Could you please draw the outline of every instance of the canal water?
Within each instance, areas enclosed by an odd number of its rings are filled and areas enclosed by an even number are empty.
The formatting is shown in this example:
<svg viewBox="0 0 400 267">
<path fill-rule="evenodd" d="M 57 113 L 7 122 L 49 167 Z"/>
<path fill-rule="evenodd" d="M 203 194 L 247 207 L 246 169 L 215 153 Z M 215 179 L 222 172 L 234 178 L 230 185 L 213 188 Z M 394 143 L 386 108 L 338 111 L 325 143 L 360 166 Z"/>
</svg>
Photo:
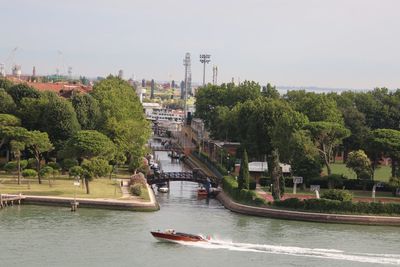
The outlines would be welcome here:
<svg viewBox="0 0 400 267">
<path fill-rule="evenodd" d="M 0 266 L 159 266 L 168 267 L 209 266 L 381 266 L 400 265 L 400 229 L 395 227 L 364 226 L 314 223 L 280 220 L 239 215 L 228 211 L 215 199 L 198 199 L 196 194 L 197 184 L 186 182 L 172 182 L 170 193 L 155 193 L 162 209 L 157 212 L 141 213 L 135 212 L 88 209 L 80 209 L 75 213 L 71 213 L 68 208 L 35 206 L 9 207 L 0 211 Z M 212 236 L 211 244 L 174 244 L 158 242 L 149 234 L 151 230 L 162 230 L 172 228 L 185 232 Z M 165 151 L 157 154 L 164 171 L 178 171 L 185 168 L 177 162 L 172 163 Z"/>
</svg>

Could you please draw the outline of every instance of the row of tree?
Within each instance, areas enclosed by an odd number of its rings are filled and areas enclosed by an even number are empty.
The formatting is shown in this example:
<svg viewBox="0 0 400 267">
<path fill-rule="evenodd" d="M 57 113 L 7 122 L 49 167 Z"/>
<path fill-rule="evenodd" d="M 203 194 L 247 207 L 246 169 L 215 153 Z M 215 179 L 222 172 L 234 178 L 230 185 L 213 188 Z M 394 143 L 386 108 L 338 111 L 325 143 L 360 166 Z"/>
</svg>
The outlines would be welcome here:
<svg viewBox="0 0 400 267">
<path fill-rule="evenodd" d="M 398 177 L 398 164 L 400 153 L 400 90 L 392 92 L 385 88 L 378 88 L 369 92 L 351 92 L 320 94 L 303 91 L 290 91 L 281 96 L 274 86 L 268 85 L 262 89 L 257 83 L 247 81 L 236 86 L 233 84 L 209 85 L 200 89 L 196 96 L 196 116 L 203 119 L 207 128 L 215 139 L 240 142 L 249 154 L 249 158 L 263 160 L 266 155 L 269 165 L 270 174 L 274 180 L 274 195 L 279 196 L 279 161 L 286 162 L 292 165 L 292 169 L 295 175 L 306 177 L 315 177 L 320 175 L 321 165 L 326 165 L 329 176 L 331 173 L 330 164 L 339 150 L 343 150 L 346 161 L 349 152 L 361 149 L 366 152 L 372 163 L 372 170 L 376 167 L 379 161 L 383 156 L 390 157 L 392 162 L 392 177 Z M 373 170 L 368 178 L 373 179 Z M 365 173 L 359 177 L 367 177 Z"/>
<path fill-rule="evenodd" d="M 101 173 L 96 170 L 109 168 L 118 164 L 129 162 L 133 168 L 140 168 L 145 150 L 145 146 L 150 134 L 150 127 L 144 116 L 142 105 L 132 87 L 126 82 L 116 77 L 111 76 L 94 85 L 93 90 L 88 94 L 74 92 L 70 99 L 63 98 L 52 92 L 39 92 L 25 84 L 15 84 L 0 78 L 0 150 L 6 150 L 11 151 L 16 160 L 32 155 L 37 159 L 37 173 L 40 174 L 40 163 L 44 156 L 47 162 L 51 159 L 58 161 L 76 159 L 82 167 L 86 166 L 85 172 L 81 174 L 89 179 Z M 41 183 L 39 174 L 39 183 Z"/>
</svg>

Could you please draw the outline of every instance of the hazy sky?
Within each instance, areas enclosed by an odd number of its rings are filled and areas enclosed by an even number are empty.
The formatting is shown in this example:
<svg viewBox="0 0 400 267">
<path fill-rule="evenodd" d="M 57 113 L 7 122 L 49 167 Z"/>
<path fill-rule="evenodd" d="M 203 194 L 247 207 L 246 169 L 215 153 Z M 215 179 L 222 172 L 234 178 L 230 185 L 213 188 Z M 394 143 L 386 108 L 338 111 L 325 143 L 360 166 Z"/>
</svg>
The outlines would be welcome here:
<svg viewBox="0 0 400 267">
<path fill-rule="evenodd" d="M 91 76 L 104 76 L 110 73 L 116 74 L 122 68 L 127 79 L 133 75 L 135 79 L 182 80 L 184 75 L 183 59 L 186 51 L 192 54 L 192 76 L 194 82 L 202 82 L 202 66 L 199 60 L 199 53 L 210 53 L 212 62 L 207 66 L 207 80 L 211 81 L 212 65 L 217 65 L 219 69 L 218 81 L 230 81 L 232 77 L 257 81 L 263 84 L 270 82 L 279 85 L 360 88 L 372 88 L 378 86 L 400 89 L 400 1 L 394 0 L 241 0 L 106 0 L 0 0 L 0 62 L 5 61 L 13 47 L 19 47 L 15 55 L 15 62 L 22 65 L 23 73 L 30 73 L 34 65 L 41 74 L 55 73 L 60 60 L 57 50 L 62 51 L 65 65 L 73 67 L 73 73 Z"/>
</svg>

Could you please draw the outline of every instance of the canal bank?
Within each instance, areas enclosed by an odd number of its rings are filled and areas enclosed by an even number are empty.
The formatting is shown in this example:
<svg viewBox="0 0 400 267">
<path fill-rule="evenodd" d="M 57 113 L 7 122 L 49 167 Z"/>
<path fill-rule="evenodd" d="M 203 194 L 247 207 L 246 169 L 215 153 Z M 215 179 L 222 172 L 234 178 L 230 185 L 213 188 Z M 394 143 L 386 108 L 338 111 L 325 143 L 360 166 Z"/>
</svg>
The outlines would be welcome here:
<svg viewBox="0 0 400 267">
<path fill-rule="evenodd" d="M 331 214 L 325 213 L 304 212 L 262 207 L 257 207 L 240 204 L 232 200 L 226 193 L 222 191 L 217 195 L 217 199 L 224 205 L 224 207 L 234 212 L 248 215 L 272 218 L 279 219 L 294 220 L 314 222 L 332 223 L 353 224 L 375 225 L 390 226 L 400 226 L 400 217 L 380 216 L 358 215 Z"/>
</svg>

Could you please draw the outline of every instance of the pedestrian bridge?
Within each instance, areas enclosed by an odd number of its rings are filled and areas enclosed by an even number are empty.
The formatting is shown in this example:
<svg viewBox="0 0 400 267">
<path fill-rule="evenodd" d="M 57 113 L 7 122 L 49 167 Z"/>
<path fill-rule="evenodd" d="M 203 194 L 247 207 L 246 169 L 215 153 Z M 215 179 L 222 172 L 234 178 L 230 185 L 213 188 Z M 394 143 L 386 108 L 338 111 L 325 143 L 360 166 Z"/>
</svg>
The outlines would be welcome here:
<svg viewBox="0 0 400 267">
<path fill-rule="evenodd" d="M 196 171 L 192 172 L 161 172 L 160 174 L 156 174 L 152 176 L 149 176 L 147 179 L 148 184 L 152 185 L 153 184 L 159 184 L 168 183 L 171 181 L 188 181 L 192 182 L 206 184 L 204 183 L 210 182 L 213 187 L 217 187 L 219 183 L 219 179 L 216 177 L 211 177 L 207 176 L 200 172 Z"/>
</svg>

